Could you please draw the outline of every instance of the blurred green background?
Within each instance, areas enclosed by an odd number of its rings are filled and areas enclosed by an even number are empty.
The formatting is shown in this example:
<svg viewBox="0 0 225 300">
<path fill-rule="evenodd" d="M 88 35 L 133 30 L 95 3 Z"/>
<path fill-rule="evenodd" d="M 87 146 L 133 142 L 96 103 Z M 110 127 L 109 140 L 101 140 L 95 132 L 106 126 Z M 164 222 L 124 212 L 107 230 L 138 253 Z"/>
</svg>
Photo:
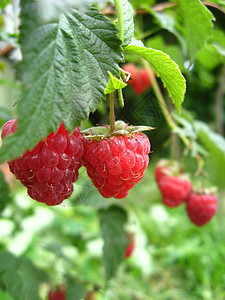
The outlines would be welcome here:
<svg viewBox="0 0 225 300">
<path fill-rule="evenodd" d="M 150 156 L 150 163 L 143 181 L 134 188 L 126 199 L 119 201 L 101 198 L 87 176 L 85 170 L 81 168 L 79 181 L 75 183 L 73 195 L 60 206 L 49 208 L 30 199 L 25 188 L 10 175 L 6 165 L 2 165 L 1 169 L 10 187 L 10 195 L 7 199 L 0 214 L 0 250 L 10 252 L 17 257 L 24 257 L 28 259 L 47 274 L 46 281 L 39 288 L 41 299 L 45 299 L 50 287 L 65 283 L 69 286 L 71 299 L 79 299 L 79 292 L 92 293 L 97 300 L 137 300 L 141 299 L 170 300 L 188 299 L 221 300 L 225 299 L 225 272 L 224 187 L 224 169 L 214 151 L 217 147 L 209 148 L 216 139 L 203 136 L 190 138 L 202 153 L 208 152 L 209 156 L 205 155 L 206 165 L 206 184 L 210 187 L 214 185 L 218 186 L 219 209 L 217 214 L 208 225 L 198 228 L 189 222 L 184 205 L 173 210 L 162 205 L 160 193 L 154 178 L 154 165 L 162 158 L 181 159 L 184 148 L 177 137 L 172 135 L 166 124 L 155 95 L 151 88 L 141 95 L 135 95 L 130 85 L 124 89 L 125 106 L 123 110 L 116 108 L 117 118 L 136 125 L 149 125 L 158 128 L 148 134 L 152 145 L 152 152 Z M 225 127 L 224 99 L 225 73 L 224 56 L 225 52 L 224 15 L 224 1 L 211 1 L 208 7 L 215 17 L 213 33 L 205 46 L 199 53 L 194 63 L 190 63 L 185 47 L 185 43 L 179 23 L 179 14 L 172 6 L 159 11 L 153 9 L 149 12 L 143 11 L 147 4 L 149 9 L 158 5 L 165 5 L 163 1 L 145 0 L 134 0 L 130 2 L 136 11 L 135 20 L 135 37 L 142 40 L 146 46 L 166 52 L 179 66 L 187 81 L 187 90 L 181 117 L 194 127 L 182 126 L 188 131 L 187 136 L 195 135 L 196 121 L 199 120 L 210 126 L 208 130 L 223 136 Z M 20 83 L 16 80 L 14 66 L 21 57 L 18 47 L 18 20 L 19 6 L 18 1 L 3 0 L 0 4 L 0 126 L 16 115 L 16 103 L 19 97 Z M 121 205 L 128 213 L 129 218 L 126 230 L 135 234 L 135 249 L 133 254 L 120 265 L 117 276 L 105 284 L 102 257 L 103 240 L 101 236 L 98 217 L 98 210 L 112 205 Z M 104 124 L 109 122 L 107 103 L 102 103 L 88 121 L 82 123 L 83 129 L 96 124 Z M 62 4 L 82 8 L 89 5 L 94 1 L 74 1 L 46 1 L 51 16 Z M 185 159 L 184 169 L 190 173 L 193 179 L 194 185 L 198 186 L 200 179 L 195 176 L 197 161 L 190 153 Z M 16 299 L 10 297 L 0 279 L 0 300 Z M 143 68 L 136 57 L 127 54 L 126 61 Z M 171 111 L 172 105 L 159 80 L 158 83 Z M 105 1 L 94 2 L 100 10 L 106 6 Z M 3 259 L 0 255 L 0 278 Z M 15 283 L 17 279 L 16 275 L 12 279 Z M 26 277 L 33 273 L 26 272 Z M 38 285 L 34 280 L 33 285 Z"/>
</svg>

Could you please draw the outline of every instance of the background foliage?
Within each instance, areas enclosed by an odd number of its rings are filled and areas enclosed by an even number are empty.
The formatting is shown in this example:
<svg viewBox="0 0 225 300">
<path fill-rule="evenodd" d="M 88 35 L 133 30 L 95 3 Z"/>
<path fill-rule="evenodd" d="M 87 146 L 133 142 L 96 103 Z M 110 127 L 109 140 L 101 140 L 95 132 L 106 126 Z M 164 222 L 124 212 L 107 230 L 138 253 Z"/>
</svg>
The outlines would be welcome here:
<svg viewBox="0 0 225 300">
<path fill-rule="evenodd" d="M 223 261 L 225 257 L 224 210 L 225 154 L 224 127 L 225 46 L 224 23 L 224 2 L 217 0 L 205 3 L 197 0 L 168 2 L 145 0 L 122 1 L 124 18 L 124 39 L 119 41 L 114 7 L 102 1 L 21 1 L 22 21 L 19 28 L 19 7 L 16 1 L 5 0 L 0 2 L 0 57 L 0 126 L 13 117 L 19 116 L 20 125 L 17 135 L 8 139 L 0 151 L 1 162 L 19 155 L 57 127 L 62 119 L 70 130 L 92 112 L 89 119 L 82 122 L 82 128 L 109 122 L 107 97 L 104 92 L 109 80 L 108 70 L 116 77 L 119 73 L 118 63 L 129 62 L 141 67 L 146 67 L 140 56 L 147 59 L 149 67 L 159 76 L 157 83 L 168 106 L 175 126 L 171 127 L 165 119 L 159 103 L 157 94 L 152 87 L 142 95 L 135 95 L 129 84 L 123 91 L 125 102 L 124 109 L 116 108 L 117 118 L 135 125 L 150 125 L 158 128 L 149 134 L 153 152 L 150 156 L 150 163 L 143 181 L 135 187 L 127 198 L 121 201 L 101 198 L 82 168 L 73 195 L 59 207 L 50 208 L 32 201 L 27 195 L 26 190 L 9 174 L 6 164 L 1 165 L 0 186 L 0 300 L 47 299 L 48 290 L 58 285 L 67 284 L 67 300 L 87 298 L 94 295 L 96 299 L 188 299 L 221 300 L 225 298 L 224 286 L 225 280 Z M 189 222 L 183 206 L 173 210 L 164 207 L 154 178 L 154 165 L 160 158 L 171 157 L 183 161 L 184 170 L 190 173 L 195 187 L 199 186 L 201 179 L 196 177 L 199 154 L 204 162 L 206 187 L 217 186 L 219 202 L 218 214 L 209 224 L 201 228 L 197 228 Z M 124 252 L 128 242 L 126 236 L 127 231 L 134 233 L 136 247 L 131 259 L 124 260 Z M 189 145 L 185 144 L 177 137 L 181 135 L 188 139 Z M 172 101 L 179 112 L 182 104 L 181 115 L 174 113 Z M 184 101 L 185 84 L 179 68 L 186 79 L 187 89 Z M 22 45 L 23 62 L 19 49 Z M 92 4 L 95 9 L 88 10 Z M 188 154 L 183 158 L 183 151 Z"/>
</svg>

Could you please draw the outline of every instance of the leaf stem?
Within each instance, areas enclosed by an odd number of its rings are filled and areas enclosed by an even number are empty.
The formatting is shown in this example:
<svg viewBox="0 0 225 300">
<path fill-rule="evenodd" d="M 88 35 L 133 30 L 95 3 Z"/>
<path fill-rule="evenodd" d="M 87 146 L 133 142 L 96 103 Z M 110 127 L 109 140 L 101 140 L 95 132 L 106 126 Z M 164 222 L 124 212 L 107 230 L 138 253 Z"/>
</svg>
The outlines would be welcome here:
<svg viewBox="0 0 225 300">
<path fill-rule="evenodd" d="M 147 61 L 143 59 L 143 63 L 148 73 L 150 80 L 152 84 L 153 89 L 157 98 L 163 114 L 166 121 L 170 129 L 173 130 L 177 129 L 178 127 L 177 125 L 172 118 L 165 103 L 164 98 L 162 94 L 156 79 L 153 71 L 150 65 Z M 188 139 L 181 133 L 178 133 L 178 134 L 180 138 L 187 147 L 190 147 L 190 143 Z"/>
<path fill-rule="evenodd" d="M 109 97 L 110 97 L 110 133 L 116 132 L 115 131 L 115 119 L 114 104 L 114 96 L 115 96 L 114 92 L 112 93 L 111 93 Z"/>
<path fill-rule="evenodd" d="M 115 5 L 117 13 L 118 21 L 119 37 L 122 42 L 124 42 L 124 25 L 123 12 L 121 0 L 114 0 Z"/>
</svg>

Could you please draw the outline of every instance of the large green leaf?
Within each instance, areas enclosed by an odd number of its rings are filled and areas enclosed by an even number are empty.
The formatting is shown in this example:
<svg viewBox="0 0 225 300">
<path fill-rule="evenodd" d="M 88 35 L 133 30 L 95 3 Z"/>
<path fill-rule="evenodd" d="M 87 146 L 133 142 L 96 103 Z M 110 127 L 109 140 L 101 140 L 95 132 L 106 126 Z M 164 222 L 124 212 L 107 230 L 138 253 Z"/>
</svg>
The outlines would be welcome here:
<svg viewBox="0 0 225 300">
<path fill-rule="evenodd" d="M 66 127 L 72 131 L 75 126 L 79 125 L 81 120 L 87 118 L 90 112 L 95 110 L 98 104 L 105 98 L 104 91 L 109 79 L 108 70 L 115 76 L 119 76 L 119 68 L 118 64 L 122 59 L 120 41 L 117 37 L 117 30 L 111 21 L 106 18 L 95 9 L 91 9 L 87 13 L 83 13 L 76 10 L 72 10 L 61 15 L 58 23 L 54 23 L 41 26 L 34 30 L 34 24 L 31 23 L 31 34 L 25 20 L 24 29 L 26 34 L 22 35 L 21 39 L 23 56 L 23 61 L 19 67 L 19 73 L 23 83 L 22 98 L 18 105 L 18 114 L 19 124 L 17 134 L 7 137 L 0 152 L 0 161 L 10 160 L 24 153 L 26 149 L 34 147 L 40 139 L 46 136 L 52 131 L 56 131 L 61 121 L 63 121 Z M 32 21 L 28 17 L 28 25 Z"/>
<path fill-rule="evenodd" d="M 0 255 L 0 259 L 1 265 L 0 269 L 1 277 L 4 286 L 13 299 L 22 300 L 26 299 L 27 300 L 40 300 L 39 293 L 39 287 L 41 283 L 48 280 L 46 273 L 34 266 L 32 262 L 27 259 L 22 257 L 18 258 L 15 257 L 11 254 L 7 252 L 2 252 Z"/>
<path fill-rule="evenodd" d="M 3 174 L 0 170 L 0 214 L 1 212 L 4 208 L 5 208 L 7 204 L 10 200 L 10 190 L 7 183 L 6 182 Z"/>
<path fill-rule="evenodd" d="M 212 33 L 212 29 L 213 25 L 212 23 L 213 17 L 209 10 L 198 0 L 193 0 L 189 1 L 185 0 L 177 0 L 182 13 L 182 19 L 184 23 L 184 34 L 186 38 L 187 44 L 189 50 L 189 54 L 191 62 L 193 62 L 199 50 L 203 48 L 205 43 Z"/>
<path fill-rule="evenodd" d="M 146 48 L 139 42 L 135 43 L 137 44 L 132 44 L 126 47 L 125 50 L 127 52 L 137 54 L 147 60 L 152 66 L 156 73 L 161 79 L 164 85 L 167 89 L 170 97 L 171 97 L 174 104 L 179 114 L 180 113 L 181 107 L 186 89 L 186 85 L 185 80 L 181 73 L 177 64 L 172 60 L 170 58 L 167 54 L 161 51 L 150 48 Z"/>
<path fill-rule="evenodd" d="M 195 122 L 195 126 L 197 130 L 198 136 L 198 137 L 205 147 L 206 147 L 209 152 L 206 162 L 207 172 L 210 179 L 215 185 L 223 189 L 224 189 L 225 179 L 225 139 L 220 135 L 215 133 L 205 124 L 201 122 Z"/>
<path fill-rule="evenodd" d="M 103 261 L 106 273 L 106 278 L 108 279 L 115 275 L 116 272 L 119 265 L 124 259 L 125 249 L 127 244 L 127 240 L 124 227 L 127 220 L 127 215 L 125 211 L 121 208 L 117 206 L 112 206 L 107 209 L 99 211 L 100 226 L 101 228 L 102 236 L 104 240 L 103 257 Z"/>
</svg>

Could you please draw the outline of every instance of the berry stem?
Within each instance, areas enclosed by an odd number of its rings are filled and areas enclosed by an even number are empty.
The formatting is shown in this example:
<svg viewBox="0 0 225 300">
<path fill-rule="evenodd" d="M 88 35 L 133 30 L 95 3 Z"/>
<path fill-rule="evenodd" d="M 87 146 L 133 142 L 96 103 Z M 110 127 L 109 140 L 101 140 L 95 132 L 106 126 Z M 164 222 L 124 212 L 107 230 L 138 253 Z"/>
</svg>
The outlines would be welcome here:
<svg viewBox="0 0 225 300">
<path fill-rule="evenodd" d="M 163 114 L 166 121 L 170 129 L 174 131 L 175 129 L 179 129 L 177 125 L 172 118 L 165 103 L 164 98 L 162 94 L 156 79 L 154 75 L 154 73 L 150 65 L 147 61 L 143 59 L 143 63 L 147 71 L 152 84 L 153 89 L 157 98 Z M 188 139 L 181 133 L 178 133 L 178 134 L 180 138 L 187 147 L 190 148 L 190 143 Z"/>
<path fill-rule="evenodd" d="M 114 104 L 114 96 L 115 96 L 114 92 L 110 94 L 110 133 L 116 132 L 115 131 L 115 119 Z"/>
<path fill-rule="evenodd" d="M 121 0 L 114 0 L 115 5 L 117 13 L 118 21 L 119 37 L 122 42 L 124 41 L 124 25 L 123 12 Z"/>
<path fill-rule="evenodd" d="M 124 101 L 122 91 L 122 89 L 120 89 L 118 90 L 118 94 L 119 104 L 122 109 L 124 106 Z"/>
</svg>

